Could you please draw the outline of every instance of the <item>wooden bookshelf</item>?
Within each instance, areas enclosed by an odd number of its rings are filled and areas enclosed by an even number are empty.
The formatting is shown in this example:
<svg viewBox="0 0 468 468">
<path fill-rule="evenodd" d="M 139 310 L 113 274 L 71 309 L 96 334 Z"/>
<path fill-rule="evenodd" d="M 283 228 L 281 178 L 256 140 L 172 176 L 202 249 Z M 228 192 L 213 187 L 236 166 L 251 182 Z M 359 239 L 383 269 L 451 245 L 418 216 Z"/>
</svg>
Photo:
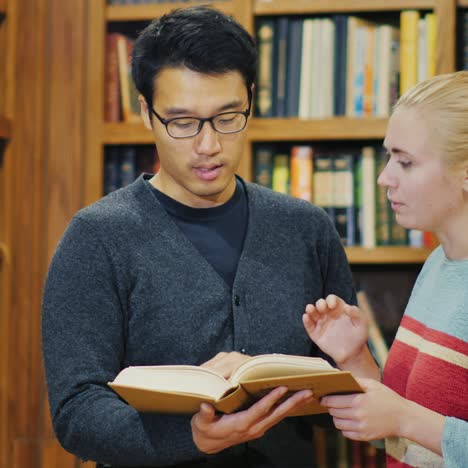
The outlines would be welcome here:
<svg viewBox="0 0 468 468">
<path fill-rule="evenodd" d="M 188 3 L 179 1 L 178 2 L 157 4 L 122 5 L 113 5 L 107 7 L 105 16 L 107 21 L 146 21 L 161 16 L 171 10 L 178 8 L 187 8 Z M 210 5 L 228 14 L 234 14 L 233 1 L 211 1 L 207 1 L 202 4 L 206 5 Z"/>
<path fill-rule="evenodd" d="M 359 247 L 346 247 L 345 249 L 348 260 L 350 264 L 414 264 L 423 263 L 431 252 L 429 249 L 423 248 L 415 248 L 403 246 L 390 246 L 386 247 L 367 248 Z"/>
<path fill-rule="evenodd" d="M 458 4 L 460 7 L 464 7 L 468 8 L 468 0 L 458 0 Z"/>
<path fill-rule="evenodd" d="M 301 120 L 296 118 L 274 118 L 270 119 L 252 118 L 249 123 L 248 130 L 248 138 L 252 141 L 324 140 L 383 139 L 388 119 L 384 118 L 371 118 L 353 119 L 336 117 L 338 118 Z M 146 129 L 142 123 L 118 123 L 104 123 L 104 136 L 103 140 L 105 144 L 152 144 L 154 141 L 152 133 Z"/>
<path fill-rule="evenodd" d="M 335 117 L 324 119 L 273 118 L 269 119 L 263 118 L 253 118 L 249 124 L 248 131 L 249 138 L 253 141 L 324 140 L 373 139 L 384 139 L 388 119 L 384 118 L 357 118 Z"/>
<path fill-rule="evenodd" d="M 152 133 L 144 127 L 143 123 L 126 123 L 117 122 L 113 123 L 104 123 L 104 131 L 103 142 L 106 144 L 154 144 L 154 138 Z"/>
<path fill-rule="evenodd" d="M 0 265 L 4 263 L 4 262 L 8 262 L 9 257 L 9 253 L 7 245 L 3 242 L 0 242 Z"/>
<path fill-rule="evenodd" d="M 7 4 L 7 0 L 0 0 L 0 15 L 4 15 L 6 14 Z"/>
<path fill-rule="evenodd" d="M 253 11 L 255 15 L 282 15 L 297 14 L 304 15 L 308 14 L 373 12 L 384 11 L 397 11 L 405 9 L 433 9 L 436 5 L 438 0 L 331 0 L 326 1 L 320 0 L 254 0 L 254 4 Z"/>
<path fill-rule="evenodd" d="M 0 116 L 0 138 L 2 139 L 6 139 L 10 138 L 11 134 L 11 122 L 8 118 Z"/>
</svg>

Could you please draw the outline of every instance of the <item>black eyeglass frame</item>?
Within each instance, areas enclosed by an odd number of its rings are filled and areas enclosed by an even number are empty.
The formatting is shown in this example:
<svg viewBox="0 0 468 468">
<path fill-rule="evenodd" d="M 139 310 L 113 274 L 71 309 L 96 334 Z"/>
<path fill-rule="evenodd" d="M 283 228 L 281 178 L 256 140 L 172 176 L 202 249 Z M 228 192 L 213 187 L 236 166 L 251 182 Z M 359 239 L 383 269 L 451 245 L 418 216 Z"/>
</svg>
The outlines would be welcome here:
<svg viewBox="0 0 468 468">
<path fill-rule="evenodd" d="M 221 134 L 231 134 L 238 133 L 244 130 L 247 124 L 250 115 L 251 109 L 251 96 L 249 96 L 249 103 L 248 107 L 246 111 L 233 111 L 223 112 L 207 118 L 193 117 L 194 116 L 177 117 L 166 119 L 159 115 L 151 105 L 150 110 L 156 117 L 165 127 L 168 135 L 175 139 L 180 139 L 191 138 L 199 134 L 202 129 L 205 122 L 209 122 L 214 131 Z M 244 115 L 245 119 L 244 126 L 240 129 L 235 131 L 227 132 L 223 132 L 216 129 L 214 125 L 213 120 L 221 116 L 228 114 L 237 114 Z M 174 136 L 169 132 L 168 126 L 172 121 L 189 118 L 199 121 L 198 127 L 195 133 L 189 136 L 178 137 Z"/>
</svg>

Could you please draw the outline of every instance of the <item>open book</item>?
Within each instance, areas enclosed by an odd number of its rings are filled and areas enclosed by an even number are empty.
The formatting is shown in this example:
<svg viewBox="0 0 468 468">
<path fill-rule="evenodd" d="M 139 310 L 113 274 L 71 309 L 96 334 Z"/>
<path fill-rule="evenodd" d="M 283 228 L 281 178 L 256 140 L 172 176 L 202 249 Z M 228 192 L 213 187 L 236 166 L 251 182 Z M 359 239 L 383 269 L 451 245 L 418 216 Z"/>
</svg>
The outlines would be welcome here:
<svg viewBox="0 0 468 468">
<path fill-rule="evenodd" d="M 266 354 L 249 358 L 240 365 L 227 380 L 212 370 L 203 367 L 182 365 L 136 366 L 123 369 L 109 385 L 115 391 L 128 403 L 140 412 L 177 413 L 185 413 L 192 414 L 198 411 L 201 402 L 207 402 L 213 405 L 218 411 L 229 414 L 248 406 L 276 387 L 287 386 L 290 393 L 304 389 L 311 389 L 317 399 L 325 395 L 363 392 L 351 374 L 334 368 L 324 359 L 318 358 L 277 354 Z M 294 416 L 327 412 L 316 400 L 300 409 Z"/>
</svg>

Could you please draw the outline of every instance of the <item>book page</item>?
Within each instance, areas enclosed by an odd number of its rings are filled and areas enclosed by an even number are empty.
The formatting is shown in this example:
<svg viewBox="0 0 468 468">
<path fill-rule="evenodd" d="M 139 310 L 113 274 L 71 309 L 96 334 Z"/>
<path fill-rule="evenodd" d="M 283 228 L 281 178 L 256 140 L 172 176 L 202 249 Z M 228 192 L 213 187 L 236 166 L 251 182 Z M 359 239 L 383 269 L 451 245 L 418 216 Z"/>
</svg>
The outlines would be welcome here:
<svg viewBox="0 0 468 468">
<path fill-rule="evenodd" d="M 334 369 L 327 361 L 321 358 L 313 357 L 276 354 L 266 354 L 252 357 L 243 363 L 231 376 L 229 380 L 233 385 L 247 380 L 270 378 L 284 376 L 288 376 L 307 375 L 315 373 L 339 371 Z"/>
<path fill-rule="evenodd" d="M 112 383 L 122 386 L 167 392 L 187 393 L 208 396 L 217 399 L 225 393 L 230 388 L 230 384 L 220 375 L 208 369 L 195 366 L 189 366 L 182 365 L 178 366 L 131 366 L 121 371 Z"/>
</svg>

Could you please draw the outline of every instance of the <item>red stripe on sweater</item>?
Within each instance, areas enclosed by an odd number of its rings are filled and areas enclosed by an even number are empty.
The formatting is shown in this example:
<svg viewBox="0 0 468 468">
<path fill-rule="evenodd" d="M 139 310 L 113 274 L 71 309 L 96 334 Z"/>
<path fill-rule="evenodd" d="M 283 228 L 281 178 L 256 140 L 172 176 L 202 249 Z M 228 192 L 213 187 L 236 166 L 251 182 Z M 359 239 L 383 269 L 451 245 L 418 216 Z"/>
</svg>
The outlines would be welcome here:
<svg viewBox="0 0 468 468">
<path fill-rule="evenodd" d="M 463 419 L 468 419 L 468 407 L 466 400 L 465 392 L 468 385 L 468 371 L 456 365 L 427 354 L 420 352 L 416 349 L 406 344 L 396 340 L 391 349 L 384 375 L 384 383 L 404 397 L 444 415 L 457 417 Z"/>
<path fill-rule="evenodd" d="M 411 317 L 405 315 L 402 320 L 400 326 L 401 326 L 423 337 L 429 341 L 435 343 L 466 355 L 468 355 L 468 342 L 465 341 L 443 332 L 430 328 Z"/>
</svg>

